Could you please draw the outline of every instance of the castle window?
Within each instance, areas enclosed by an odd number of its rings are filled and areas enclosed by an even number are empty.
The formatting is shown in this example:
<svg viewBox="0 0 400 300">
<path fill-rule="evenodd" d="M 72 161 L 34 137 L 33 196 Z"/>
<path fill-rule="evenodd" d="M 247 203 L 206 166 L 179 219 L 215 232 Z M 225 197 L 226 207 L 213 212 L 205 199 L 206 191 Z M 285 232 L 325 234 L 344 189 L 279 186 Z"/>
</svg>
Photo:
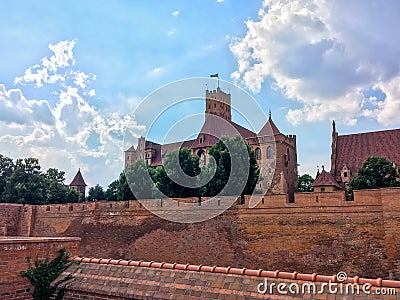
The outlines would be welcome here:
<svg viewBox="0 0 400 300">
<path fill-rule="evenodd" d="M 287 148 L 287 156 L 289 162 L 290 160 L 290 155 L 289 148 Z"/>
<path fill-rule="evenodd" d="M 261 152 L 260 148 L 256 148 L 255 150 L 256 158 L 257 160 L 261 160 Z"/>
<path fill-rule="evenodd" d="M 273 153 L 272 148 L 270 145 L 267 149 L 267 158 L 270 159 L 273 157 Z"/>
<path fill-rule="evenodd" d="M 323 186 L 321 189 L 321 192 L 325 192 L 325 188 Z"/>
<path fill-rule="evenodd" d="M 346 172 L 345 171 L 343 176 L 345 177 L 348 177 L 348 173 Z"/>
</svg>

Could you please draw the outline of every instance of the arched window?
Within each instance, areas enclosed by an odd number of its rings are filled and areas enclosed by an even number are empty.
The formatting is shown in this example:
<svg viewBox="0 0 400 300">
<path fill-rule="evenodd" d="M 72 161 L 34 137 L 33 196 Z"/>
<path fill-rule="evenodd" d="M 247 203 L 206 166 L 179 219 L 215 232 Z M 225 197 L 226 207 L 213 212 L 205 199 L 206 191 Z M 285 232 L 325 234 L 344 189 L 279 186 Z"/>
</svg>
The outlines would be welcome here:
<svg viewBox="0 0 400 300">
<path fill-rule="evenodd" d="M 256 148 L 255 150 L 256 158 L 257 160 L 261 160 L 261 152 L 260 148 Z"/>
<path fill-rule="evenodd" d="M 268 146 L 267 151 L 267 158 L 269 159 L 273 158 L 273 154 L 272 147 L 270 146 Z"/>
</svg>

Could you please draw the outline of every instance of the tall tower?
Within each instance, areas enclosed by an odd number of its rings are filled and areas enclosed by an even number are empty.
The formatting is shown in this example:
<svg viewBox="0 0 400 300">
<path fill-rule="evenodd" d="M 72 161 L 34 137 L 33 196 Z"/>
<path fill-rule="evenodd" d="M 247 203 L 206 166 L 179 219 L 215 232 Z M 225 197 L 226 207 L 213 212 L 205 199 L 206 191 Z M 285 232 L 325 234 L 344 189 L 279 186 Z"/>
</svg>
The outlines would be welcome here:
<svg viewBox="0 0 400 300">
<path fill-rule="evenodd" d="M 211 114 L 216 115 L 229 121 L 231 121 L 231 95 L 224 92 L 219 87 L 215 90 L 206 90 L 206 114 Z"/>
</svg>

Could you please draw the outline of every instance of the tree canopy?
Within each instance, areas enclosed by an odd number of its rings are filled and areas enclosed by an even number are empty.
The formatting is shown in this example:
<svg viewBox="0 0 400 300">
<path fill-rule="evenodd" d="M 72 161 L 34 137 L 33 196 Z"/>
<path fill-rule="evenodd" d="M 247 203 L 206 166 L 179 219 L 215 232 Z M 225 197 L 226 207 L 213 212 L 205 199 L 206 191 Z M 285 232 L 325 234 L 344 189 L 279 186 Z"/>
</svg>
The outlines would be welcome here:
<svg viewBox="0 0 400 300">
<path fill-rule="evenodd" d="M 144 160 L 140 159 L 136 161 L 125 169 L 126 178 L 136 197 L 140 199 L 162 197 L 162 194 L 168 197 L 179 198 L 205 196 L 214 196 L 220 193 L 224 188 L 230 179 L 230 188 L 223 191 L 225 195 L 251 194 L 253 191 L 259 179 L 259 168 L 256 161 L 255 153 L 247 143 L 239 136 L 232 138 L 224 137 L 209 150 L 209 154 L 213 159 L 205 166 L 200 167 L 200 160 L 198 156 L 193 156 L 191 150 L 184 148 L 178 150 L 172 151 L 166 155 L 163 165 L 155 168 L 148 166 Z M 231 154 L 232 151 L 235 162 L 233 168 L 231 162 Z M 244 177 L 243 173 L 246 169 L 250 175 Z M 213 178 L 209 181 L 205 178 Z"/>
<path fill-rule="evenodd" d="M 37 158 L 31 158 L 17 159 L 15 163 L 10 158 L 0 155 L 0 200 L 3 202 L 27 204 L 39 204 L 58 203 L 77 202 L 79 198 L 79 194 L 64 184 L 65 178 L 65 172 L 52 168 L 48 169 L 45 173 L 41 173 L 41 167 Z"/>
<path fill-rule="evenodd" d="M 313 190 L 314 190 L 312 185 L 314 181 L 314 180 L 311 175 L 307 174 L 302 174 L 304 175 L 299 176 L 298 181 L 298 191 L 301 192 L 313 192 Z"/>
<path fill-rule="evenodd" d="M 384 157 L 374 156 L 366 159 L 362 166 L 358 171 L 358 174 L 352 178 L 348 184 L 349 190 L 351 193 L 353 190 L 366 189 L 373 189 L 387 187 L 399 186 L 400 182 L 396 180 L 398 178 L 398 174 L 396 169 L 391 162 Z"/>
<path fill-rule="evenodd" d="M 228 180 L 232 180 L 229 190 L 224 190 L 223 193 L 227 195 L 251 194 L 255 188 L 260 176 L 260 171 L 256 159 L 255 152 L 251 149 L 250 145 L 239 136 L 231 138 L 227 137 L 223 137 L 214 145 L 210 148 L 209 153 L 215 160 L 216 164 L 216 171 L 213 178 L 206 187 L 205 196 L 214 196 L 221 192 L 227 184 Z M 248 169 L 248 177 L 242 175 L 244 171 Z M 231 154 L 234 159 L 234 166 L 232 166 Z M 230 149 L 232 153 L 228 150 Z"/>
<path fill-rule="evenodd" d="M 104 200 L 106 199 L 104 189 L 103 191 L 103 187 L 98 184 L 97 183 L 94 187 L 90 187 L 89 190 L 88 195 L 86 198 L 87 201 L 93 201 Z"/>
</svg>

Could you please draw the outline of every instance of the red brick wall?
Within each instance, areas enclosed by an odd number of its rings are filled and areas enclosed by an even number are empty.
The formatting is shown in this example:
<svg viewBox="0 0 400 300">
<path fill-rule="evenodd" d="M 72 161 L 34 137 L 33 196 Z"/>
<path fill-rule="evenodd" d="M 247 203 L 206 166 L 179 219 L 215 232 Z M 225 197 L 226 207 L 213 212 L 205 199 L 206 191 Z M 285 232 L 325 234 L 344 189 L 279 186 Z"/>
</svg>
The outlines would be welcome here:
<svg viewBox="0 0 400 300">
<path fill-rule="evenodd" d="M 78 254 L 78 246 L 80 239 L 78 238 L 40 238 L 2 237 L 0 240 L 0 299 L 32 299 L 31 294 L 33 289 L 28 279 L 21 276 L 21 271 L 26 271 L 28 268 L 28 263 L 26 257 L 31 257 L 33 263 L 37 255 L 39 259 L 44 259 L 48 257 L 54 258 L 58 250 L 64 248 L 71 252 L 74 256 Z"/>
<path fill-rule="evenodd" d="M 19 214 L 20 214 L 20 210 L 22 207 L 22 205 L 16 204 L 12 204 L 0 203 L 0 236 L 3 236 L 18 235 L 18 225 L 20 217 Z"/>
<path fill-rule="evenodd" d="M 222 215 L 211 220 L 195 224 L 181 224 L 169 222 L 156 217 L 147 211 L 136 201 L 84 203 L 41 206 L 34 207 L 31 220 L 31 235 L 42 236 L 78 236 L 82 238 L 80 255 L 129 259 L 137 259 L 215 265 L 228 265 L 250 268 L 280 269 L 286 271 L 317 272 L 323 274 L 333 274 L 339 271 L 346 271 L 351 275 L 400 279 L 400 255 L 396 249 L 400 249 L 400 240 L 395 233 L 400 227 L 400 210 L 397 206 L 400 202 L 400 189 L 384 189 L 359 192 L 355 192 L 355 201 L 345 201 L 344 192 L 326 193 L 296 193 L 296 203 L 288 203 L 287 195 L 275 195 L 264 198 L 264 203 L 260 202 L 255 209 L 248 209 L 248 198 L 244 205 L 237 205 Z M 318 195 L 318 203 L 314 200 Z"/>
</svg>

